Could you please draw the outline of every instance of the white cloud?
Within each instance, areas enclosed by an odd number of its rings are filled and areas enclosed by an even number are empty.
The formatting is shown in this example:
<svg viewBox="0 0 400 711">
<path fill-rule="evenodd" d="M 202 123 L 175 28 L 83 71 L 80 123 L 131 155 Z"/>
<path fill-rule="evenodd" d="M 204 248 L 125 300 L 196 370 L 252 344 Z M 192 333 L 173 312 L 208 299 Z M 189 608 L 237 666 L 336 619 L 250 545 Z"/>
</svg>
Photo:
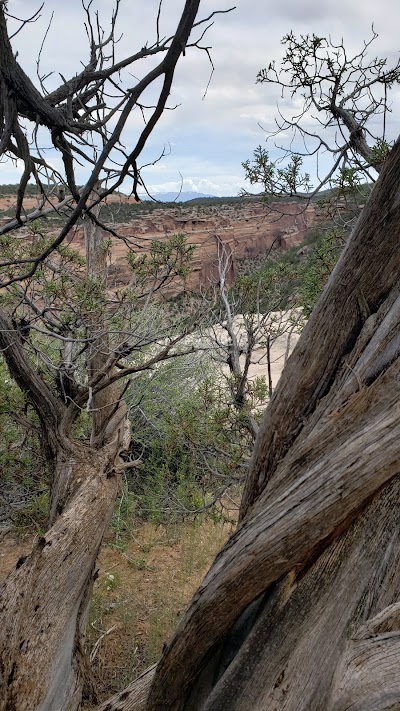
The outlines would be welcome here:
<svg viewBox="0 0 400 711">
<path fill-rule="evenodd" d="M 245 181 L 239 176 L 215 176 L 214 181 L 200 177 L 186 178 L 182 181 L 169 181 L 157 183 L 147 183 L 146 186 L 151 194 L 175 192 L 186 192 L 190 191 L 219 196 L 229 195 L 236 196 L 244 186 L 252 192 L 257 192 L 253 186 L 245 185 Z"/>
<path fill-rule="evenodd" d="M 353 51 L 360 49 L 363 38 L 370 38 L 372 21 L 380 36 L 374 47 L 374 53 L 388 55 L 393 62 L 398 58 L 397 0 L 383 0 L 377 5 L 375 0 L 319 0 L 268 0 L 236 0 L 237 9 L 233 13 L 217 15 L 204 43 L 210 45 L 215 71 L 206 96 L 202 99 L 211 72 L 206 52 L 190 48 L 179 62 L 170 98 L 170 105 L 180 104 L 176 110 L 165 112 L 148 143 L 141 162 L 150 162 L 159 156 L 165 146 L 171 145 L 171 154 L 144 171 L 151 189 L 168 191 L 180 188 L 180 176 L 197 191 L 219 194 L 236 194 L 244 184 L 241 162 L 252 155 L 254 148 L 265 141 L 265 134 L 259 126 L 272 130 L 277 112 L 276 104 L 280 94 L 272 86 L 255 84 L 258 70 L 283 54 L 280 38 L 292 29 L 295 34 L 310 33 L 341 40 Z M 42 55 L 42 72 L 55 71 L 48 81 L 50 89 L 60 81 L 59 72 L 68 77 L 81 70 L 81 61 L 87 61 L 88 53 L 81 0 L 69 0 L 68 4 L 56 0 L 47 0 L 38 22 L 25 28 L 15 39 L 15 47 L 19 52 L 19 61 L 35 80 L 36 56 L 52 11 L 55 15 Z M 119 57 L 155 40 L 155 16 L 158 5 L 157 0 L 121 0 L 120 29 L 124 34 L 116 49 Z M 173 32 L 182 6 L 181 0 L 164 0 L 161 21 L 161 33 L 166 35 Z M 143 126 L 140 111 L 131 113 L 124 142 L 128 148 L 134 144 Z M 201 0 L 201 18 L 218 9 L 225 9 L 233 4 L 227 0 Z M 13 0 L 13 13 L 22 17 L 32 14 L 32 0 Z M 94 5 L 106 25 L 111 13 L 112 0 L 95 0 Z M 394 136 L 400 128 L 394 112 L 389 119 Z M 139 75 L 151 66 L 151 62 L 144 62 L 134 69 Z M 5 168 L 1 165 L 1 179 L 5 181 Z M 79 179 L 85 179 L 84 169 L 79 172 Z M 291 110 L 290 102 L 285 101 L 285 110 Z M 274 152 L 273 141 L 269 150 Z"/>
<path fill-rule="evenodd" d="M 18 159 L 19 160 L 13 161 L 9 160 L 5 162 L 1 161 L 0 164 L 0 168 L 1 184 L 13 184 L 17 183 L 20 179 L 24 169 L 24 165 L 23 161 Z"/>
</svg>

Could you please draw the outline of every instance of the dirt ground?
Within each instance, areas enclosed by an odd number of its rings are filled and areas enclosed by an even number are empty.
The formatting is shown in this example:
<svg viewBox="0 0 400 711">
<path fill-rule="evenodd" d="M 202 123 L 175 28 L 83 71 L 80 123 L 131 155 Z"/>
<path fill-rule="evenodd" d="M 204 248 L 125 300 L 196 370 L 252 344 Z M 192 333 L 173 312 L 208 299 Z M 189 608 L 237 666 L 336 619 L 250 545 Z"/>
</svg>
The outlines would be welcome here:
<svg viewBox="0 0 400 711">
<path fill-rule="evenodd" d="M 123 688 L 159 658 L 164 643 L 168 641 L 177 624 L 179 618 L 216 554 L 232 530 L 231 526 L 206 520 L 198 520 L 170 526 L 156 526 L 148 523 L 140 527 L 124 551 L 118 551 L 110 545 L 104 546 L 99 561 L 99 576 L 95 586 L 88 636 L 88 642 L 99 693 L 105 699 L 112 692 Z"/>
<path fill-rule="evenodd" d="M 198 517 L 194 520 L 165 526 L 138 522 L 127 540 L 116 544 L 115 532 L 111 530 L 97 562 L 98 571 L 87 634 L 87 650 L 90 655 L 100 702 L 125 686 L 160 657 L 163 645 L 169 638 L 175 628 L 179 618 L 216 554 L 233 529 L 233 524 Z M 10 533 L 0 542 L 0 583 L 14 566 L 20 556 L 28 554 L 34 541 L 33 536 L 18 541 Z"/>
</svg>

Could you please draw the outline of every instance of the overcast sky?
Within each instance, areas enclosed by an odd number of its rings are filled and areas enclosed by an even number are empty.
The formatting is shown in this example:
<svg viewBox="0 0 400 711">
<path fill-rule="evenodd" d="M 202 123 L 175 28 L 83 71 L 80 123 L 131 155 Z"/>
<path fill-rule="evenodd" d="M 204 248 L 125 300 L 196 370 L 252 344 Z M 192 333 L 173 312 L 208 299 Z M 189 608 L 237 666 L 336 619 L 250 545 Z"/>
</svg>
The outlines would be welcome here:
<svg viewBox="0 0 400 711">
<path fill-rule="evenodd" d="M 372 22 L 380 36 L 374 45 L 374 54 L 388 57 L 391 63 L 397 62 L 400 46 L 399 38 L 400 6 L 396 0 L 271 0 L 201 0 L 199 20 L 214 10 L 224 10 L 236 4 L 234 12 L 216 16 L 214 24 L 207 33 L 206 44 L 210 45 L 215 71 L 204 99 L 204 94 L 210 74 L 210 66 L 205 52 L 190 49 L 179 62 L 169 105 L 180 104 L 176 110 L 165 113 L 150 139 L 142 162 L 153 161 L 166 145 L 170 147 L 170 154 L 143 173 L 151 192 L 163 192 L 179 189 L 182 174 L 184 189 L 219 195 L 236 195 L 245 184 L 241 162 L 250 157 L 255 147 L 266 140 L 259 123 L 267 130 L 273 128 L 279 95 L 273 87 L 255 83 L 257 71 L 282 55 L 281 37 L 292 29 L 295 34 L 315 33 L 319 36 L 331 35 L 334 40 L 343 39 L 350 52 L 360 50 L 363 38 L 370 38 Z M 87 61 L 87 46 L 81 0 L 46 0 L 39 21 L 28 27 L 15 38 L 12 45 L 19 52 L 18 62 L 35 78 L 37 54 L 52 11 L 54 17 L 42 55 L 42 72 L 54 70 L 68 77 L 81 70 L 80 61 Z M 117 47 L 119 57 L 153 42 L 155 37 L 155 16 L 159 0 L 122 0 L 118 28 L 124 34 Z M 162 34 L 172 33 L 184 4 L 184 0 L 164 0 L 161 21 Z M 9 0 L 8 12 L 20 17 L 27 17 L 41 4 L 32 0 Z M 10 166 L 0 165 L 0 182 L 16 182 L 19 173 Z M 106 26 L 113 0 L 93 0 Z M 133 143 L 139 127 L 134 115 L 124 140 L 128 148 Z M 391 119 L 393 136 L 398 133 L 399 122 L 395 110 Z M 275 156 L 273 145 L 269 146 L 271 157 Z M 397 102 L 398 89 L 394 98 L 394 109 Z"/>
</svg>

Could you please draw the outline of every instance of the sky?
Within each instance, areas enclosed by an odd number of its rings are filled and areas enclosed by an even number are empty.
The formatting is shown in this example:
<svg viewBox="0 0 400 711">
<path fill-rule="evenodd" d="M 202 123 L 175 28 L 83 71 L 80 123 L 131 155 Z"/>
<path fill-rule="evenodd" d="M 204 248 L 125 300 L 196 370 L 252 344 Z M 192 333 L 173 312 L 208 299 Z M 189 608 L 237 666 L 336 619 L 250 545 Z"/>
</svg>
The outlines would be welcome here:
<svg viewBox="0 0 400 711">
<path fill-rule="evenodd" d="M 179 60 L 169 104 L 178 108 L 165 112 L 150 139 L 142 156 L 142 163 L 151 163 L 166 149 L 167 155 L 141 173 L 151 194 L 182 189 L 215 195 L 237 195 L 242 188 L 256 190 L 245 182 L 242 162 L 251 157 L 256 145 L 266 145 L 273 160 L 279 156 L 273 141 L 265 143 L 268 131 L 273 130 L 279 105 L 289 112 L 294 108 L 287 99 L 282 105 L 277 87 L 256 83 L 257 71 L 282 56 L 281 38 L 291 30 L 297 35 L 311 33 L 344 42 L 350 53 L 359 51 L 365 38 L 370 39 L 372 23 L 379 36 L 373 46 L 373 55 L 388 57 L 389 64 L 397 62 L 400 48 L 398 34 L 400 7 L 396 0 L 287 0 L 201 0 L 198 20 L 217 10 L 225 10 L 236 4 L 236 9 L 229 13 L 216 15 L 203 43 L 209 46 L 215 70 L 207 90 L 211 67 L 206 52 L 192 48 Z M 26 72 L 36 81 L 36 59 L 52 12 L 54 16 L 41 56 L 41 72 L 55 72 L 48 80 L 48 89 L 60 82 L 59 74 L 68 77 L 81 70 L 81 62 L 87 60 L 87 45 L 81 0 L 46 0 L 38 22 L 28 26 L 14 38 L 13 47 L 18 53 L 18 60 Z M 122 35 L 117 47 L 118 57 L 134 51 L 155 39 L 155 18 L 159 0 L 121 0 L 118 30 Z M 161 34 L 173 34 L 184 0 L 163 0 L 161 16 Z M 31 15 L 41 4 L 33 0 L 9 0 L 8 11 L 21 18 Z M 389 120 L 391 137 L 395 138 L 400 131 L 397 108 L 400 104 L 400 89 L 396 87 L 393 94 L 393 112 Z M 141 127 L 138 114 L 133 113 L 123 141 L 127 147 L 134 144 Z M 22 167 L 0 164 L 0 183 L 17 182 Z M 105 27 L 110 17 L 112 0 L 92 0 Z M 311 164 L 308 169 L 312 176 L 315 169 Z M 82 183 L 86 176 L 78 173 Z"/>
</svg>

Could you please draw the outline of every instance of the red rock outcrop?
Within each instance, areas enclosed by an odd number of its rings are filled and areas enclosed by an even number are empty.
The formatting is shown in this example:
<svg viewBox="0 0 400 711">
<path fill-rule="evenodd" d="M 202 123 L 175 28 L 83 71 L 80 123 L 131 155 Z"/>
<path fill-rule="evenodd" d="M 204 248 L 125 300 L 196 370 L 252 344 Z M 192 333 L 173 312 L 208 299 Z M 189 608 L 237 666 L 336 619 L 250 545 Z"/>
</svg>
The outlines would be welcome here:
<svg viewBox="0 0 400 711">
<path fill-rule="evenodd" d="M 149 215 L 140 214 L 128 223 L 111 225 L 123 239 L 112 238 L 110 277 L 115 287 L 128 283 L 130 274 L 126 259 L 129 242 L 139 250 L 147 251 L 152 240 L 163 240 L 177 233 L 186 235 L 188 244 L 195 245 L 191 271 L 184 283 L 176 281 L 174 290 L 206 288 L 211 284 L 218 282 L 218 241 L 224 245 L 231 259 L 231 264 L 228 278 L 232 279 L 236 275 L 238 261 L 263 255 L 274 249 L 286 249 L 302 242 L 306 231 L 313 225 L 315 218 L 315 209 L 313 205 L 306 206 L 296 202 L 282 202 L 267 206 L 260 201 L 254 202 L 253 200 L 236 205 L 225 204 L 208 206 L 201 205 L 154 209 Z M 73 241 L 79 248 L 83 249 L 83 235 L 79 230 Z"/>
<path fill-rule="evenodd" d="M 232 280 L 237 272 L 238 261 L 248 258 L 256 258 L 274 249 L 286 249 L 302 242 L 306 232 L 316 221 L 315 206 L 297 202 L 280 202 L 267 205 L 257 198 L 251 197 L 240 202 L 215 204 L 187 204 L 162 206 L 153 209 L 146 215 L 138 205 L 138 212 L 127 222 L 120 222 L 118 208 L 113 208 L 113 221 L 110 225 L 123 239 L 112 238 L 110 265 L 110 285 L 117 287 L 128 283 L 131 275 L 126 258 L 129 243 L 136 250 L 146 252 L 152 240 L 163 240 L 174 234 L 180 233 L 186 235 L 187 243 L 195 246 L 191 272 L 184 282 L 176 280 L 173 291 L 180 292 L 183 288 L 192 289 L 205 288 L 218 281 L 218 242 L 222 243 L 230 257 L 230 269 L 227 279 Z M 107 203 L 120 203 L 122 209 L 126 203 L 133 207 L 134 199 L 119 195 L 107 197 Z M 82 229 L 77 229 L 71 243 L 84 253 Z M 1 196 L 0 208 L 7 209 L 15 202 L 15 196 Z M 23 205 L 27 211 L 37 205 L 37 197 L 28 195 Z M 109 216 L 105 209 L 99 218 L 105 221 Z"/>
</svg>

